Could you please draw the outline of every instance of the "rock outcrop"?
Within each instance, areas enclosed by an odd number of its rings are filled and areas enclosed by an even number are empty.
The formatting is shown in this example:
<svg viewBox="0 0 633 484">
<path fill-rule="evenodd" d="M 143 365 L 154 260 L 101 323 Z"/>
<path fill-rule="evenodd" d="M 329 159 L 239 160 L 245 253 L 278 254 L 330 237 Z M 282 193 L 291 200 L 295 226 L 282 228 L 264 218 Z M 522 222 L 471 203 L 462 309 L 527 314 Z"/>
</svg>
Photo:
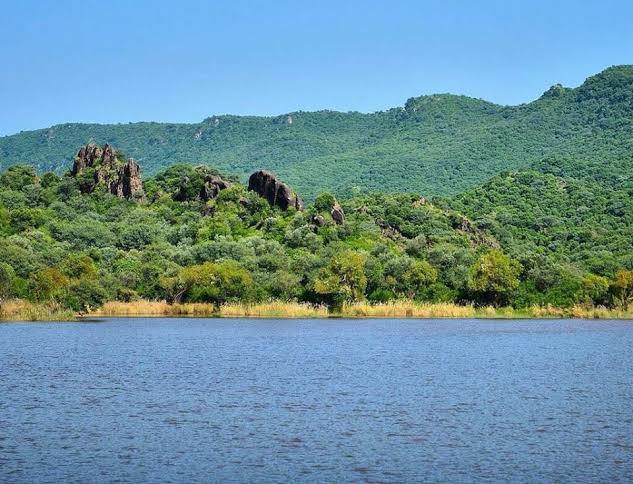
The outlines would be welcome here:
<svg viewBox="0 0 633 484">
<path fill-rule="evenodd" d="M 90 143 L 81 148 L 75 157 L 71 173 L 73 177 L 87 176 L 87 179 L 82 179 L 80 185 L 82 192 L 87 193 L 93 192 L 99 186 L 103 186 L 108 192 L 121 198 L 139 200 L 145 198 L 140 173 L 140 168 L 137 162 L 132 159 L 125 160 L 108 144 L 100 147 L 94 143 Z"/>
<path fill-rule="evenodd" d="M 205 177 L 204 184 L 200 191 L 200 199 L 204 201 L 216 198 L 221 190 L 228 189 L 231 185 L 231 183 L 226 181 L 219 176 L 215 175 L 208 175 Z"/>
<path fill-rule="evenodd" d="M 325 226 L 326 222 L 324 217 L 320 214 L 316 214 L 312 216 L 310 221 L 312 225 L 313 225 L 318 228 Z"/>
<path fill-rule="evenodd" d="M 344 212 L 342 208 L 338 202 L 335 202 L 333 207 L 331 211 L 331 214 L 332 218 L 337 225 L 342 225 L 345 221 L 345 216 Z"/>
<path fill-rule="evenodd" d="M 270 205 L 279 207 L 283 210 L 293 207 L 298 210 L 302 211 L 304 207 L 303 201 L 294 193 L 290 187 L 276 178 L 271 172 L 261 170 L 252 174 L 249 179 L 248 190 L 253 191 L 262 197 L 266 198 Z"/>
</svg>

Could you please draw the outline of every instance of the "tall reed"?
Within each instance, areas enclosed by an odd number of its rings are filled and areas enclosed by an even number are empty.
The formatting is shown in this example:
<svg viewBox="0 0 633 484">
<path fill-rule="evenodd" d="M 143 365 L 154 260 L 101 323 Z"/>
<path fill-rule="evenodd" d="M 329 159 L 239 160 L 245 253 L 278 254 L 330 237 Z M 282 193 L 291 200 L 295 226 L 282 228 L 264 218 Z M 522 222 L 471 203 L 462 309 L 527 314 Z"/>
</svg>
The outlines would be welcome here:
<svg viewBox="0 0 633 484">
<path fill-rule="evenodd" d="M 136 301 L 127 302 L 113 301 L 107 302 L 100 308 L 90 313 L 90 315 L 99 316 L 177 316 L 181 315 L 196 316 L 210 316 L 216 314 L 216 309 L 213 304 L 197 303 L 170 304 L 165 301 L 136 300 Z"/>
<path fill-rule="evenodd" d="M 451 303 L 424 303 L 407 300 L 403 300 L 374 304 L 363 302 L 345 304 L 332 314 L 326 306 L 295 302 L 273 301 L 258 303 L 226 303 L 217 308 L 214 304 L 196 303 L 170 304 L 165 301 L 138 300 L 130 302 L 111 301 L 106 303 L 100 308 L 90 312 L 88 316 L 179 316 L 226 317 L 301 318 L 353 317 L 384 318 L 571 318 L 594 319 L 633 319 L 633 304 L 625 309 L 611 309 L 599 306 L 595 307 L 577 305 L 569 308 L 560 308 L 552 306 L 534 306 L 522 309 L 515 309 L 511 307 L 475 307 L 471 305 L 459 305 Z M 76 320 L 77 315 L 55 303 L 34 303 L 24 300 L 15 299 L 3 302 L 0 306 L 0 320 L 47 321 Z"/>
<path fill-rule="evenodd" d="M 246 317 L 281 318 L 325 318 L 329 316 L 327 307 L 323 305 L 314 305 L 306 303 L 274 301 L 250 304 L 244 303 L 226 303 L 219 307 L 219 316 L 242 316 Z"/>
<path fill-rule="evenodd" d="M 402 317 L 425 318 L 445 317 L 446 318 L 462 318 L 475 316 L 476 312 L 474 307 L 469 305 L 463 306 L 450 303 L 420 303 L 408 300 L 402 300 L 384 303 L 372 304 L 364 302 L 360 302 L 348 304 L 344 304 L 340 310 L 340 316 L 359 317 Z"/>
<path fill-rule="evenodd" d="M 76 316 L 73 311 L 63 308 L 58 304 L 53 302 L 45 303 L 33 303 L 29 301 L 20 299 L 11 299 L 0 304 L 0 320 L 23 321 L 72 321 L 76 320 Z"/>
</svg>

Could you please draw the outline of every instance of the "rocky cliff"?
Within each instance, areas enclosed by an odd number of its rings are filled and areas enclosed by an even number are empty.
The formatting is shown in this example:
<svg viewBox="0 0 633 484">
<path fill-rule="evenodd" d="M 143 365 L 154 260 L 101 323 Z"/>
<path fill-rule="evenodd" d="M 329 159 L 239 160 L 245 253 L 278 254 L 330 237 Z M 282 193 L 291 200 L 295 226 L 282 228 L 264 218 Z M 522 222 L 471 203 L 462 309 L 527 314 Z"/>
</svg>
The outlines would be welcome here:
<svg viewBox="0 0 633 484">
<path fill-rule="evenodd" d="M 99 186 L 103 186 L 108 192 L 121 198 L 139 200 L 144 198 L 144 194 L 139 165 L 135 160 L 124 158 L 107 143 L 102 148 L 95 144 L 91 143 L 82 147 L 75 157 L 70 176 L 81 178 L 80 187 L 83 193 L 89 193 L 93 191 Z"/>
<path fill-rule="evenodd" d="M 345 215 L 343 209 L 340 204 L 336 200 L 335 203 L 330 212 L 333 219 L 337 225 L 342 225 L 345 221 Z"/>
<path fill-rule="evenodd" d="M 304 209 L 304 203 L 294 192 L 289 186 L 279 180 L 270 172 L 264 170 L 260 170 L 252 174 L 249 179 L 248 190 L 253 191 L 259 195 L 267 199 L 272 206 L 277 206 L 283 210 L 286 210 L 291 207 L 301 211 Z"/>
</svg>

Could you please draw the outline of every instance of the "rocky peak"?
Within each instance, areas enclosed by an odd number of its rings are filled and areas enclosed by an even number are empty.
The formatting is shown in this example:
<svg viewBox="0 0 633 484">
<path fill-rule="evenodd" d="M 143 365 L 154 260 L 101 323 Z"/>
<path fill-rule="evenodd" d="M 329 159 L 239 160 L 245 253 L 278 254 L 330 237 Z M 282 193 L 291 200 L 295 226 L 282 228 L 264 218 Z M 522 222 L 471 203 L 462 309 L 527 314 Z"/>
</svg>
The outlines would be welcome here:
<svg viewBox="0 0 633 484">
<path fill-rule="evenodd" d="M 139 164 L 133 159 L 125 160 L 110 144 L 105 144 L 102 148 L 93 143 L 89 143 L 80 149 L 75 157 L 70 176 L 77 177 L 82 176 L 88 178 L 82 180 L 81 189 L 85 194 L 93 191 L 99 186 L 104 186 L 108 192 L 121 198 L 141 200 L 144 196 Z"/>
<path fill-rule="evenodd" d="M 278 207 L 286 211 L 289 207 L 293 207 L 298 210 L 302 211 L 304 207 L 303 201 L 295 194 L 289 186 L 279 180 L 270 172 L 264 170 L 260 170 L 252 174 L 249 179 L 248 190 L 253 191 L 262 197 L 266 198 L 271 205 Z"/>
<path fill-rule="evenodd" d="M 81 148 L 75 157 L 71 173 L 72 176 L 76 176 L 81 174 L 88 168 L 93 166 L 102 156 L 103 151 L 100 147 L 93 143 L 89 143 Z"/>
</svg>

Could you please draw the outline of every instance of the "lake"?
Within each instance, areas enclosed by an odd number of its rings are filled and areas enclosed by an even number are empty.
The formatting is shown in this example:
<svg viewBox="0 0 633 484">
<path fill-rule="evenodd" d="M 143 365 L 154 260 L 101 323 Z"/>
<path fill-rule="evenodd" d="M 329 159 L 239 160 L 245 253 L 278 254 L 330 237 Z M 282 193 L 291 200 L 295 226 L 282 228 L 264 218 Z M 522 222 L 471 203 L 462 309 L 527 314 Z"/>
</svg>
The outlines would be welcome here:
<svg viewBox="0 0 633 484">
<path fill-rule="evenodd" d="M 162 482 L 167 481 L 300 482 L 523 481 L 624 481 L 633 479 L 633 321 L 526 320 L 362 320 L 124 319 L 113 318 L 75 323 L 0 323 L 0 482 Z"/>
</svg>

